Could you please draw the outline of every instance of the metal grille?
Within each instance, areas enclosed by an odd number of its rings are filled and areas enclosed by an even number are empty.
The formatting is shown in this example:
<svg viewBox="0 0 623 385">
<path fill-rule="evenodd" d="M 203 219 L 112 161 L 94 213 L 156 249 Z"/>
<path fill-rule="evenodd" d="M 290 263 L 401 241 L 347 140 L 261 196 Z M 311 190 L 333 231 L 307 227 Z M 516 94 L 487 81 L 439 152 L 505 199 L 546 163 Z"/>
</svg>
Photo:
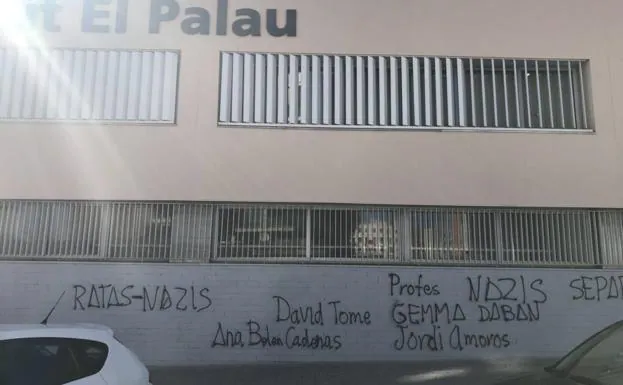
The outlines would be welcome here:
<svg viewBox="0 0 623 385">
<path fill-rule="evenodd" d="M 585 60 L 507 59 L 393 56 L 350 56 L 277 54 L 225 52 L 221 54 L 221 77 L 219 122 L 223 124 L 333 126 L 400 128 L 446 127 L 451 128 L 549 129 L 589 129 L 586 93 Z"/>
<path fill-rule="evenodd" d="M 172 51 L 143 51 L 76 49 L 54 49 L 47 51 L 31 48 L 0 48 L 0 120 L 51 120 L 74 121 L 111 121 L 163 123 L 174 123 L 176 114 L 179 53 Z"/>
<path fill-rule="evenodd" d="M 579 210 L 553 210 L 537 209 L 533 210 L 465 209 L 424 209 L 413 212 L 413 230 L 412 234 L 413 258 L 418 261 L 435 263 L 442 262 L 458 263 L 551 264 L 595 265 L 599 263 L 598 241 L 596 237 L 599 218 L 597 213 Z"/>
<path fill-rule="evenodd" d="M 249 204 L 221 204 L 189 202 L 103 202 L 69 201 L 0 201 L 0 257 L 7 259 L 105 260 L 116 261 L 171 262 L 245 262 L 260 263 L 281 262 L 320 263 L 463 264 L 557 266 L 623 265 L 623 211 L 618 210 L 384 207 L 368 206 Z"/>
</svg>

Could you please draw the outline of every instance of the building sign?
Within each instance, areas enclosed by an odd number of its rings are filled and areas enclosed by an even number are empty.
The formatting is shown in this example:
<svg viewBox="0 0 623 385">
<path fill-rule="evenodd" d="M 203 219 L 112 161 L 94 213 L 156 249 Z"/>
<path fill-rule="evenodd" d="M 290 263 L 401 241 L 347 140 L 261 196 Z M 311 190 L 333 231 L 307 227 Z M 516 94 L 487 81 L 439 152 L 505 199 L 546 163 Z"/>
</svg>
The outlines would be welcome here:
<svg viewBox="0 0 623 385">
<path fill-rule="evenodd" d="M 209 35 L 226 36 L 230 34 L 243 37 L 250 36 L 262 36 L 264 33 L 274 37 L 293 37 L 297 35 L 297 11 L 293 9 L 282 11 L 275 9 L 260 10 L 252 8 L 239 8 L 231 10 L 228 0 L 214 0 L 215 6 L 210 9 L 197 6 L 183 6 L 178 0 L 150 0 L 148 9 L 146 9 L 148 21 L 147 32 L 151 34 L 159 34 L 163 25 L 173 23 L 177 24 L 182 32 L 188 35 Z M 59 23 L 61 13 L 66 12 L 76 13 L 80 10 L 80 30 L 85 33 L 112 34 L 123 34 L 127 31 L 130 8 L 130 0 L 81 0 L 68 2 L 61 0 L 37 0 L 27 2 L 26 13 L 31 23 L 40 26 L 47 32 L 62 32 L 62 27 Z"/>
</svg>

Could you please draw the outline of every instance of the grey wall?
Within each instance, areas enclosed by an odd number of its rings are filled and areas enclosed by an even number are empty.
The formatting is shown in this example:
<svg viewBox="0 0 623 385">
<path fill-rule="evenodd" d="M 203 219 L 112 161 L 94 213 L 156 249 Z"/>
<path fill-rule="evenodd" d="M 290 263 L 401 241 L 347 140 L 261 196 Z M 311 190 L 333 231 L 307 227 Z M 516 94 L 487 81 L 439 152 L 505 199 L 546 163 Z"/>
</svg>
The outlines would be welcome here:
<svg viewBox="0 0 623 385">
<path fill-rule="evenodd" d="M 120 339 L 135 351 L 147 364 L 182 365 L 267 361 L 401 360 L 494 358 L 519 356 L 548 357 L 561 354 L 600 328 L 623 317 L 623 272 L 540 269 L 424 268 L 306 266 L 197 266 L 110 264 L 4 263 L 0 271 L 0 323 L 39 323 L 64 290 L 64 296 L 50 322 L 94 322 L 107 324 L 116 330 Z M 294 309 L 312 307 L 314 322 L 295 319 Z M 352 324 L 349 316 L 336 324 L 335 307 L 340 311 L 353 312 L 353 320 L 364 324 Z M 402 332 L 411 336 L 409 347 L 401 345 Z M 290 320 L 277 320 L 288 316 L 284 300 L 291 308 Z M 263 346 L 260 338 L 271 343 Z"/>
</svg>

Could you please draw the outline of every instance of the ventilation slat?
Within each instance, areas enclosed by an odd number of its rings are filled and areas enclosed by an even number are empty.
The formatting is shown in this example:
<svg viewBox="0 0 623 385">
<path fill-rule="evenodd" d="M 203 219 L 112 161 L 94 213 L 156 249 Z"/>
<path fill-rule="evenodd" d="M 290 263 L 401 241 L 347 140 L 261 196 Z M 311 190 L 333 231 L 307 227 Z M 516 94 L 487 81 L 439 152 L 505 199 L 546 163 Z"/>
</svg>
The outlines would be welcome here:
<svg viewBox="0 0 623 385">
<path fill-rule="evenodd" d="M 434 106 L 433 97 L 433 83 L 432 85 L 433 77 L 433 72 L 431 68 L 431 59 L 427 57 L 423 58 L 424 64 L 424 78 L 425 86 L 424 84 L 425 102 L 425 126 L 433 126 L 433 104 Z"/>
<path fill-rule="evenodd" d="M 422 103 L 421 90 L 421 85 L 420 81 L 421 75 L 420 58 L 412 58 L 412 69 L 413 93 L 413 111 L 414 117 L 413 124 L 416 126 L 422 126 L 421 117 L 421 107 Z"/>
<path fill-rule="evenodd" d="M 455 125 L 454 118 L 454 79 L 452 59 L 447 57 L 445 61 L 446 68 L 445 73 L 446 73 L 446 77 L 447 117 L 447 121 L 448 126 L 452 127 Z"/>
<path fill-rule="evenodd" d="M 409 58 L 405 57 L 401 57 L 400 66 L 401 71 L 400 78 L 400 83 L 398 87 L 400 91 L 401 107 L 401 122 L 400 120 L 402 126 L 409 126 L 411 121 L 410 114 L 410 95 L 412 91 L 410 87 L 410 78 L 409 80 L 410 73 L 409 62 Z"/>
<path fill-rule="evenodd" d="M 355 102 L 356 98 L 355 91 L 355 67 L 354 58 L 351 56 L 346 56 L 345 59 L 345 122 L 346 125 L 353 125 L 355 122 Z"/>
<path fill-rule="evenodd" d="M 467 123 L 466 102 L 466 94 L 465 73 L 464 60 L 458 57 L 457 62 L 457 83 L 458 105 L 458 110 L 459 114 L 458 121 L 458 125 L 461 127 L 466 127 Z"/>
<path fill-rule="evenodd" d="M 326 55 L 323 58 L 323 117 L 322 122 L 324 125 L 328 125 L 333 124 L 333 108 L 334 86 L 333 88 L 334 83 L 332 78 L 333 70 L 332 72 L 333 67 L 332 58 Z"/>
<path fill-rule="evenodd" d="M 312 57 L 311 76 L 311 124 L 320 124 L 322 121 L 322 77 L 323 73 L 321 56 L 315 55 Z"/>
<path fill-rule="evenodd" d="M 244 54 L 244 64 L 243 71 L 244 75 L 243 90 L 243 103 L 242 122 L 249 123 L 253 121 L 254 114 L 255 100 L 255 56 L 250 54 Z"/>
<path fill-rule="evenodd" d="M 312 98 L 311 91 L 312 91 L 311 76 L 310 57 L 304 55 L 301 59 L 301 69 L 300 90 L 301 102 L 300 123 L 305 124 L 311 123 Z"/>
<path fill-rule="evenodd" d="M 345 88 L 344 76 L 343 57 L 336 56 L 334 59 L 334 124 L 339 125 L 344 124 L 344 86 Z"/>
<path fill-rule="evenodd" d="M 399 126 L 399 109 L 400 105 L 399 96 L 399 75 L 400 73 L 398 63 L 399 58 L 395 57 L 391 57 L 390 60 L 390 95 L 389 99 L 390 107 L 390 125 L 395 126 Z"/>
<path fill-rule="evenodd" d="M 279 55 L 278 60 L 278 80 L 277 93 L 278 97 L 277 118 L 277 122 L 282 124 L 288 122 L 288 66 L 289 62 L 286 55 Z"/>
<path fill-rule="evenodd" d="M 378 92 L 379 98 L 379 125 L 384 126 L 388 125 L 388 95 L 387 62 L 387 58 L 382 56 L 378 58 L 378 79 L 379 88 Z"/>
<path fill-rule="evenodd" d="M 267 69 L 266 70 L 266 123 L 274 123 L 277 121 L 278 97 L 278 74 L 277 57 L 272 54 L 268 54 L 266 60 Z M 260 107 L 256 105 L 256 113 Z"/>
<path fill-rule="evenodd" d="M 443 74 L 442 63 L 441 58 L 435 56 L 434 61 L 434 79 L 435 97 L 434 101 L 436 112 L 436 126 L 445 126 L 444 115 L 444 105 L 443 78 Z"/>
<path fill-rule="evenodd" d="M 365 58 L 361 56 L 357 56 L 356 61 L 356 74 L 357 82 L 356 80 L 357 99 L 356 104 L 357 118 L 356 125 L 364 125 L 366 117 L 366 65 Z"/>
<path fill-rule="evenodd" d="M 368 99 L 367 109 L 368 121 L 368 125 L 377 125 L 377 101 L 378 97 L 377 92 L 377 82 L 376 71 L 375 58 L 371 56 L 367 56 L 367 66 L 368 82 L 367 93 Z"/>
</svg>

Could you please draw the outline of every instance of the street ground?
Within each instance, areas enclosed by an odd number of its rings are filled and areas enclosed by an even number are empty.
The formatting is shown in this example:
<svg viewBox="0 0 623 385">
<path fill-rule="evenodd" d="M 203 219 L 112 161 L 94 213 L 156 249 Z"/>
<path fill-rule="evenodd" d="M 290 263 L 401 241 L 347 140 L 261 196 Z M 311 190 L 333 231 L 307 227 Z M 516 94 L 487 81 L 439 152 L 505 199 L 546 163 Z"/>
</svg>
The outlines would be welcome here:
<svg viewBox="0 0 623 385">
<path fill-rule="evenodd" d="M 179 368 L 151 368 L 153 385 L 303 385 L 413 385 L 417 384 L 434 385 L 491 385 L 502 379 L 512 377 L 530 370 L 539 370 L 552 361 L 544 360 L 522 361 L 501 359 L 488 362 L 447 361 L 443 362 L 380 362 L 344 363 L 284 364 L 261 364 Z"/>
</svg>

